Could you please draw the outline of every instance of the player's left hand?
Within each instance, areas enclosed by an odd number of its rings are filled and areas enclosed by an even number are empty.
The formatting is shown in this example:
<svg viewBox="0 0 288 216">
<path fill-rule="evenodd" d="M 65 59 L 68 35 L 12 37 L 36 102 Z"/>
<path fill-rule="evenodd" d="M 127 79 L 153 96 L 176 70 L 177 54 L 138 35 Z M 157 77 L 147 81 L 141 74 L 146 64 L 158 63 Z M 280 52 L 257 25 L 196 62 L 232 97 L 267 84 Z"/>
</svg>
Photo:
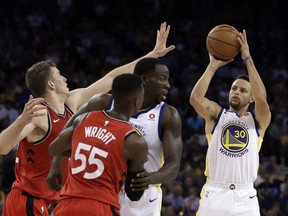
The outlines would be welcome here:
<svg viewBox="0 0 288 216">
<path fill-rule="evenodd" d="M 151 54 L 153 54 L 153 57 L 158 58 L 164 56 L 169 52 L 175 49 L 175 45 L 170 45 L 168 48 L 166 45 L 167 40 L 170 30 L 170 25 L 166 25 L 168 24 L 166 22 L 162 22 L 164 23 L 161 23 L 160 30 L 157 30 L 157 34 L 156 43 L 154 48 L 152 52 L 151 50 Z"/>
<path fill-rule="evenodd" d="M 142 172 L 141 172 L 137 174 L 137 178 L 132 178 L 130 186 L 133 192 L 134 191 L 140 191 L 144 190 L 148 188 L 150 183 L 150 176 L 149 172 L 145 171 L 144 171 Z"/>
<path fill-rule="evenodd" d="M 238 38 L 239 41 L 241 46 L 241 57 L 243 60 L 248 56 L 250 56 L 250 52 L 248 43 L 247 39 L 247 35 L 245 30 L 243 30 L 242 34 L 240 31 L 240 34 Z"/>
</svg>

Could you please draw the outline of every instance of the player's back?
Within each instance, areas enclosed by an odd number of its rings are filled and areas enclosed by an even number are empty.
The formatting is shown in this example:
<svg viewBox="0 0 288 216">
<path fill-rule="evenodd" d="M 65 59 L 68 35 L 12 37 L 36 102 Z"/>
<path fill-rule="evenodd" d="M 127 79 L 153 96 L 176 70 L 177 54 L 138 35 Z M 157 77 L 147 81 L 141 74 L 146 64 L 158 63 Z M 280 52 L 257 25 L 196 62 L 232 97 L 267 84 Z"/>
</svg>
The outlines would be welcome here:
<svg viewBox="0 0 288 216">
<path fill-rule="evenodd" d="M 96 111 L 88 114 L 83 120 L 75 129 L 72 139 L 72 149 L 71 158 L 69 164 L 69 171 L 67 180 L 61 191 L 60 199 L 75 198 L 94 199 L 120 208 L 118 201 L 118 194 L 125 180 L 127 169 L 126 161 L 124 155 L 124 140 L 127 135 L 135 131 L 127 122 L 112 118 L 104 111 Z"/>
</svg>

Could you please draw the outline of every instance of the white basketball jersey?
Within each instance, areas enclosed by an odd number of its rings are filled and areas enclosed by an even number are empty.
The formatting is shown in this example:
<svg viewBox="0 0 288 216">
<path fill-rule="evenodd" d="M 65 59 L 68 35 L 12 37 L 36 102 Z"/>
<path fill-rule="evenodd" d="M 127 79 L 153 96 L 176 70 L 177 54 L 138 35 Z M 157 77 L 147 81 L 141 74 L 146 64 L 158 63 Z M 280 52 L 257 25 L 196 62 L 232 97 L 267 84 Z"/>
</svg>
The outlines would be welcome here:
<svg viewBox="0 0 288 216">
<path fill-rule="evenodd" d="M 161 168 L 164 162 L 163 151 L 161 138 L 161 121 L 163 109 L 167 103 L 162 102 L 147 110 L 138 112 L 137 114 L 130 118 L 129 123 L 141 133 L 143 137 L 146 141 L 148 146 L 148 157 L 146 162 L 144 165 L 145 170 L 149 172 L 154 172 Z"/>
<path fill-rule="evenodd" d="M 256 178 L 259 164 L 259 153 L 261 146 L 262 140 L 256 128 L 256 122 L 252 113 L 248 112 L 241 117 L 236 112 L 223 109 L 220 112 L 214 128 L 211 134 L 207 134 L 208 145 L 208 149 L 206 157 L 206 166 L 205 175 L 211 180 L 226 183 L 248 184 L 254 182 Z"/>
</svg>

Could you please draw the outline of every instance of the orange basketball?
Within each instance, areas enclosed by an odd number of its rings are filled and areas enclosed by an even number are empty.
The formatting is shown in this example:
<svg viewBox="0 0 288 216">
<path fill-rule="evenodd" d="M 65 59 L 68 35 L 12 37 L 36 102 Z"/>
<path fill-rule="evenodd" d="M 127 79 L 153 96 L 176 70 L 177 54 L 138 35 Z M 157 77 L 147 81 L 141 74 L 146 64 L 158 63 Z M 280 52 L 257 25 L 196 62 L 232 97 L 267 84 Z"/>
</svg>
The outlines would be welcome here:
<svg viewBox="0 0 288 216">
<path fill-rule="evenodd" d="M 206 46 L 209 53 L 217 59 L 222 60 L 228 60 L 232 59 L 237 56 L 237 55 L 240 51 L 240 47 L 241 47 L 239 40 L 238 42 L 238 37 L 240 33 L 237 30 L 237 29 L 230 25 L 224 24 L 220 24 L 222 25 L 218 25 L 211 30 L 208 35 L 206 39 Z"/>
</svg>

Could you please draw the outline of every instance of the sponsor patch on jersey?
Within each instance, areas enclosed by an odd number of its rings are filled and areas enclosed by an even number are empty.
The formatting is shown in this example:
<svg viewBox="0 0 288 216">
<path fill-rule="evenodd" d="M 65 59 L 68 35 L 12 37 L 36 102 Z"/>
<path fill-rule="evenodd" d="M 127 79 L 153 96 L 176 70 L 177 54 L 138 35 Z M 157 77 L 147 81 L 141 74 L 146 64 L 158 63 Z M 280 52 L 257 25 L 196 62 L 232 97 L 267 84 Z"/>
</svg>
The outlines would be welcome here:
<svg viewBox="0 0 288 216">
<path fill-rule="evenodd" d="M 148 120 L 155 120 L 156 115 L 154 113 L 150 113 L 148 117 L 149 117 Z"/>
</svg>

